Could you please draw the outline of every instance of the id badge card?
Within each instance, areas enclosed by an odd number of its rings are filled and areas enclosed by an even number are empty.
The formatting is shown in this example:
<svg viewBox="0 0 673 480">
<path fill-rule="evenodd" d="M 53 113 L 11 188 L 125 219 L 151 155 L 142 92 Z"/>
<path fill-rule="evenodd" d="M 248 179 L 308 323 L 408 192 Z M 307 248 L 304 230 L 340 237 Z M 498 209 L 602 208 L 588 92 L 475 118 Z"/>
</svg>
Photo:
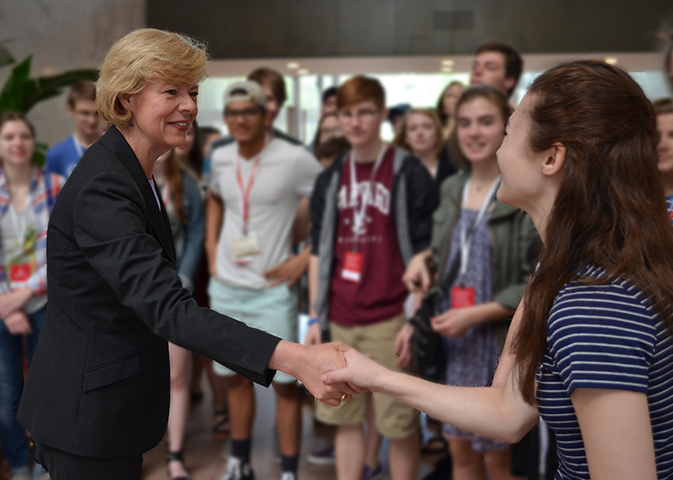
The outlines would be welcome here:
<svg viewBox="0 0 673 480">
<path fill-rule="evenodd" d="M 347 251 L 345 257 L 344 262 L 344 266 L 341 275 L 342 279 L 350 281 L 355 283 L 359 283 L 361 277 L 362 261 L 362 253 L 350 251 Z"/>
<path fill-rule="evenodd" d="M 232 240 L 232 253 L 234 258 L 234 262 L 239 265 L 246 265 L 252 262 L 253 257 L 261 254 L 261 250 L 259 244 L 257 235 L 254 232 L 249 234 Z"/>
<path fill-rule="evenodd" d="M 451 308 L 454 309 L 461 308 L 470 307 L 475 305 L 475 289 L 472 287 L 467 287 L 453 286 L 451 290 Z"/>
<path fill-rule="evenodd" d="M 10 266 L 10 271 L 9 275 L 11 283 L 22 283 L 28 281 L 32 273 L 32 269 L 30 264 L 22 264 L 20 265 L 14 264 Z"/>
</svg>

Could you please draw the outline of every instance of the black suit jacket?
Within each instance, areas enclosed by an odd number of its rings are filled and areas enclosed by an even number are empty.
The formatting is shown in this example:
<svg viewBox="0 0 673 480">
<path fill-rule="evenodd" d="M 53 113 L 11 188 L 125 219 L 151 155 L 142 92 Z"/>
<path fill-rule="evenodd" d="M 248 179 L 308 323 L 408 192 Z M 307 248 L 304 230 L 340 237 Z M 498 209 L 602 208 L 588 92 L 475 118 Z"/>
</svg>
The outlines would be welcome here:
<svg viewBox="0 0 673 480">
<path fill-rule="evenodd" d="M 275 372 L 266 367 L 279 339 L 206 308 L 200 308 L 183 287 L 175 269 L 175 253 L 169 224 L 163 205 L 160 211 L 150 185 L 134 153 L 119 131 L 112 126 L 101 140 L 89 148 L 60 192 L 51 215 L 47 239 L 48 308 L 46 318 L 22 398 L 18 418 L 38 442 L 68 452 L 85 456 L 110 457 L 138 455 L 154 447 L 164 435 L 169 411 L 169 366 L 167 340 L 215 360 L 255 382 L 269 385 Z"/>
</svg>

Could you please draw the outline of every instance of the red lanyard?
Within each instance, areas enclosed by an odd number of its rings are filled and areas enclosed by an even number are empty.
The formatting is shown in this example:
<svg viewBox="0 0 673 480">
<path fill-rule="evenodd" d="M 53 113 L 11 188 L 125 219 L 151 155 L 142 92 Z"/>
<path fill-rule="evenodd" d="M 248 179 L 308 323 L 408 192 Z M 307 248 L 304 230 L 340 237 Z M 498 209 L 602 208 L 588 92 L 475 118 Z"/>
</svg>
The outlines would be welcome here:
<svg viewBox="0 0 673 480">
<path fill-rule="evenodd" d="M 237 155 L 236 164 L 236 174 L 242 209 L 242 225 L 243 233 L 246 237 L 248 235 L 249 213 L 249 199 L 252 188 L 261 157 L 261 156 L 265 149 L 267 144 L 267 139 L 265 138 L 264 146 L 258 155 L 253 166 L 247 186 L 244 187 L 243 179 L 240 170 L 240 154 Z"/>
</svg>

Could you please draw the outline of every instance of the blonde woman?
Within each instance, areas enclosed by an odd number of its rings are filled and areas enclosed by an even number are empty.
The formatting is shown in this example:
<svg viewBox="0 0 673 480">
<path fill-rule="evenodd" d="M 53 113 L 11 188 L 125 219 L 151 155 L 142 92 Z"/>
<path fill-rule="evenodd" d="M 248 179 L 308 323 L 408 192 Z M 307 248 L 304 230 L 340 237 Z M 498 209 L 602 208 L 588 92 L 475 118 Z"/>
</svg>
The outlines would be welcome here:
<svg viewBox="0 0 673 480">
<path fill-rule="evenodd" d="M 333 344 L 309 348 L 286 342 L 209 309 L 200 307 L 183 286 L 176 268 L 175 248 L 165 206 L 157 192 L 152 173 L 156 160 L 167 151 L 182 146 L 197 114 L 198 83 L 204 79 L 207 58 L 204 46 L 183 35 L 154 29 L 139 29 L 115 42 L 101 67 L 96 100 L 100 117 L 111 126 L 101 140 L 88 149 L 62 191 L 51 217 L 47 253 L 49 286 L 47 317 L 17 418 L 35 437 L 39 459 L 54 480 L 81 478 L 140 480 L 143 453 L 157 445 L 165 433 L 169 407 L 170 375 L 167 340 L 206 356 L 263 385 L 269 385 L 277 368 L 299 378 L 318 398 L 334 406 L 354 390 L 347 388 L 323 387 L 319 373 L 342 363 L 345 347 Z"/>
</svg>

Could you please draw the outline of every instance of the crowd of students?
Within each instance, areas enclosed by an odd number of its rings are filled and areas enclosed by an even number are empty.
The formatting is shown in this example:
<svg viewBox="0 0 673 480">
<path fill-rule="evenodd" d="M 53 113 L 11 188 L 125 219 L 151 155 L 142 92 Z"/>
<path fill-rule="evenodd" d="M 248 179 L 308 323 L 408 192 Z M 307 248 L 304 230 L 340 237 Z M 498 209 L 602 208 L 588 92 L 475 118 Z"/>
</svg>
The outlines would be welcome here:
<svg viewBox="0 0 673 480">
<path fill-rule="evenodd" d="M 308 147 L 273 127 L 287 97 L 282 75 L 264 67 L 226 88 L 222 108 L 229 135 L 222 138 L 218 130 L 193 124 L 185 146 L 168 152 L 155 164 L 154 179 L 172 227 L 181 281 L 201 304 L 289 341 L 311 344 L 338 340 L 394 371 L 413 371 L 410 318 L 432 283 L 443 293 L 431 328 L 442 336 L 446 359 L 443 378 L 450 385 L 489 385 L 503 347 L 511 318 L 519 304 L 540 250 L 540 240 L 528 214 L 495 200 L 501 173 L 496 159 L 513 106 L 509 99 L 523 70 L 523 61 L 513 47 L 490 41 L 476 51 L 469 87 L 453 81 L 440 94 L 435 108 L 410 108 L 402 117 L 391 145 L 382 141 L 379 130 L 388 117 L 384 87 L 375 79 L 360 75 L 324 92 L 319 127 Z M 26 433 L 15 419 L 23 383 L 23 338 L 30 362 L 46 312 L 45 239 L 47 222 L 60 188 L 84 152 L 106 129 L 97 118 L 94 85 L 82 81 L 71 88 L 66 107 L 75 125 L 75 133 L 49 150 L 44 171 L 31 164 L 36 136 L 30 121 L 20 114 L 4 114 L 0 120 L 0 383 L 0 439 L 13 479 L 48 478 L 48 474 L 30 459 Z M 335 463 L 339 480 L 382 479 L 379 451 L 383 437 L 390 438 L 390 477 L 395 480 L 415 479 L 421 449 L 444 452 L 451 461 L 442 465 L 455 480 L 524 478 L 529 473 L 513 467 L 511 445 L 479 436 L 444 423 L 439 434 L 423 446 L 418 411 L 387 394 L 358 395 L 337 409 L 316 403 L 315 419 L 335 427 L 334 448 L 308 456 L 317 463 Z M 255 478 L 250 461 L 255 404 L 253 383 L 230 370 L 170 343 L 171 371 L 171 408 L 167 434 L 169 478 L 190 479 L 182 454 L 190 403 L 199 399 L 202 373 L 205 369 L 214 395 L 213 435 L 230 438 L 231 454 L 222 480 L 247 480 Z M 279 372 L 273 380 L 282 480 L 297 479 L 301 436 L 301 392 L 294 377 Z M 669 206 L 673 210 L 673 102 L 664 98 L 654 103 L 659 139 L 659 166 Z M 310 316 L 306 338 L 298 338 L 298 314 L 303 309 Z M 673 75 L 670 50 L 665 63 Z"/>
</svg>

